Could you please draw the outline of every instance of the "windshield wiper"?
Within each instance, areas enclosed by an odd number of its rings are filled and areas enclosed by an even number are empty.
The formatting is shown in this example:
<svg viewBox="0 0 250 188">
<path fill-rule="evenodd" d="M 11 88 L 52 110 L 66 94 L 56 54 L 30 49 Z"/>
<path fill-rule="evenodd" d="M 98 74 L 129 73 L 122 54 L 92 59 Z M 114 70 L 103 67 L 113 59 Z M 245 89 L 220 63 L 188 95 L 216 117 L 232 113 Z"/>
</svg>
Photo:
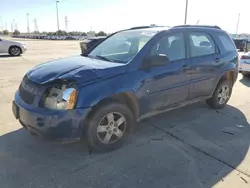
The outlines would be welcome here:
<svg viewBox="0 0 250 188">
<path fill-rule="evenodd" d="M 98 55 L 94 56 L 96 57 L 103 60 L 111 62 L 115 62 L 114 61 L 103 56 Z"/>
</svg>

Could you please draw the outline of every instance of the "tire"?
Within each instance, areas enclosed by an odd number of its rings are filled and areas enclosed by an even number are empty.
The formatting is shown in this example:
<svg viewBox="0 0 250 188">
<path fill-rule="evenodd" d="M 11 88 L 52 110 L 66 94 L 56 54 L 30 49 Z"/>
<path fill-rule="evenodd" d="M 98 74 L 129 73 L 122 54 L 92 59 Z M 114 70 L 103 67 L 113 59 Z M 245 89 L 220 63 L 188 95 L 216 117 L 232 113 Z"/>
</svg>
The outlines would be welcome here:
<svg viewBox="0 0 250 188">
<path fill-rule="evenodd" d="M 211 98 L 206 100 L 207 104 L 212 108 L 215 109 L 219 109 L 224 108 L 231 96 L 232 90 L 232 83 L 228 80 L 223 80 L 219 82 L 214 92 L 212 97 Z M 225 93 L 222 92 L 226 89 Z M 224 99 L 221 99 L 222 98 Z"/>
<path fill-rule="evenodd" d="M 250 77 L 250 73 L 248 72 L 242 72 L 243 77 Z"/>
<path fill-rule="evenodd" d="M 105 104 L 96 109 L 91 116 L 87 122 L 88 125 L 85 134 L 89 148 L 96 151 L 101 152 L 107 152 L 121 147 L 124 141 L 128 136 L 132 129 L 134 124 L 134 117 L 130 109 L 125 105 L 118 102 L 114 102 L 110 102 Z M 119 120 L 121 122 L 118 122 L 118 118 Z"/>
<path fill-rule="evenodd" d="M 9 49 L 9 54 L 12 56 L 20 56 L 22 52 L 21 48 L 17 46 L 11 46 Z"/>
</svg>

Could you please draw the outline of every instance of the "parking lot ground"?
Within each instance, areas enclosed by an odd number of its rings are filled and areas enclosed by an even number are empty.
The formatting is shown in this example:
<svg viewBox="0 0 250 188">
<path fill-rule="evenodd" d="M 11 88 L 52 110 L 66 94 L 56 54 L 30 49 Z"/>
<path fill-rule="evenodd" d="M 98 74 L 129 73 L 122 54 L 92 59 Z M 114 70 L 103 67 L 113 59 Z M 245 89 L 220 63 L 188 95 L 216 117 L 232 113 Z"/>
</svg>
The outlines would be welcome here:
<svg viewBox="0 0 250 188">
<path fill-rule="evenodd" d="M 10 57 L 6 55 L 0 55 L 0 188 L 7 188 L 79 188 L 129 188 L 154 188 L 197 188 L 207 187 L 226 188 L 250 188 L 250 154 L 249 150 L 250 138 L 250 96 L 250 79 L 243 79 L 240 74 L 234 88 L 232 96 L 226 108 L 219 110 L 210 109 L 203 101 L 199 103 L 149 118 L 138 123 L 126 144 L 120 149 L 109 153 L 101 154 L 89 152 L 84 142 L 69 144 L 57 144 L 48 142 L 30 135 L 13 117 L 11 107 L 14 93 L 18 87 L 23 75 L 32 67 L 43 62 L 80 53 L 78 41 L 44 41 L 26 40 L 28 51 L 22 57 Z"/>
</svg>

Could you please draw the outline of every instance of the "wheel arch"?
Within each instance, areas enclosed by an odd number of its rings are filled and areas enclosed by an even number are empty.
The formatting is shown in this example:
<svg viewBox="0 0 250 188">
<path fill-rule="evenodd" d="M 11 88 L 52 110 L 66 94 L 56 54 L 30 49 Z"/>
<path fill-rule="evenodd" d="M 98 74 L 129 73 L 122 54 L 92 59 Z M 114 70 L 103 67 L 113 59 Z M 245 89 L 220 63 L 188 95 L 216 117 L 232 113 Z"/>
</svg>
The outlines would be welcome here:
<svg viewBox="0 0 250 188">
<path fill-rule="evenodd" d="M 232 69 L 228 70 L 221 75 L 220 76 L 217 82 L 214 87 L 212 95 L 214 93 L 216 89 L 220 82 L 222 82 L 224 80 L 229 80 L 231 82 L 232 86 L 233 86 L 237 79 L 238 75 L 238 71 L 235 70 L 235 69 Z"/>
<path fill-rule="evenodd" d="M 104 105 L 113 101 L 116 101 L 121 103 L 127 106 L 131 111 L 134 116 L 134 117 L 136 120 L 139 116 L 139 105 L 137 97 L 131 92 L 119 92 L 107 97 L 104 97 L 97 102 L 95 102 L 92 106 L 92 108 L 90 112 L 88 113 L 87 118 L 88 120 L 91 115 L 92 114 L 97 110 L 98 110 L 100 106 Z"/>
<path fill-rule="evenodd" d="M 221 77 L 218 83 L 222 80 L 229 80 L 232 84 L 233 86 L 234 84 L 237 79 L 238 71 L 237 74 L 235 70 L 229 70 L 225 72 Z"/>
</svg>

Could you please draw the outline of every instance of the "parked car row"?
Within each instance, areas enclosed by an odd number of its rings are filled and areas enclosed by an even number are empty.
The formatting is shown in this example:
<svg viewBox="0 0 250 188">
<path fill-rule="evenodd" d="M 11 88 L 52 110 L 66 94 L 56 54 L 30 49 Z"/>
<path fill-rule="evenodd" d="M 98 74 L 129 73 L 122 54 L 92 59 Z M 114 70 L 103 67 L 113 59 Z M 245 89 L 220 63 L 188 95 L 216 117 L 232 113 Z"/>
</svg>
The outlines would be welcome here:
<svg viewBox="0 0 250 188">
<path fill-rule="evenodd" d="M 69 36 L 53 35 L 14 35 L 11 37 L 16 38 L 20 38 L 35 39 L 51 40 L 82 40 L 90 38 L 91 38 L 93 37 L 85 36 Z"/>
</svg>

